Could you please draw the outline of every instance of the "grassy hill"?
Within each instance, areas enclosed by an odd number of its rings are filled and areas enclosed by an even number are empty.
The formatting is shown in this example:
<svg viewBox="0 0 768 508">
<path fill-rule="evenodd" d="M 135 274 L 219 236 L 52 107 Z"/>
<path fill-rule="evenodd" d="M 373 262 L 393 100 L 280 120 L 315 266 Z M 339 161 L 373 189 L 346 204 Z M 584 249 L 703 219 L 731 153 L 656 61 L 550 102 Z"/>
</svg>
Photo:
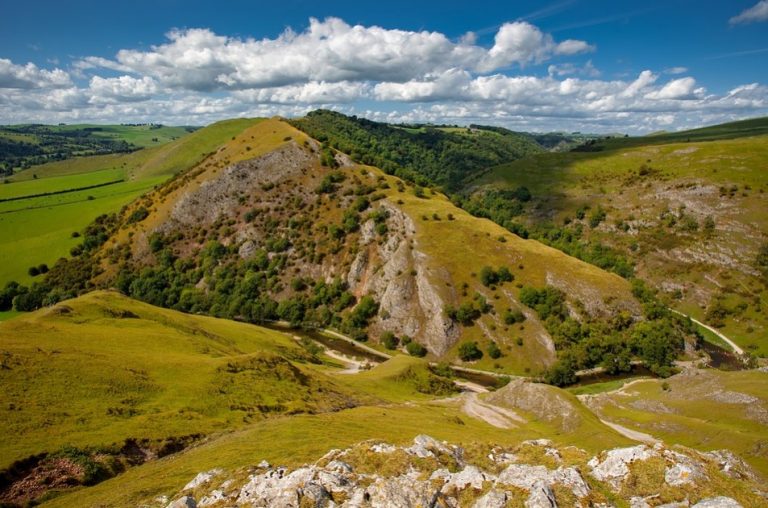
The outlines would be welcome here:
<svg viewBox="0 0 768 508">
<path fill-rule="evenodd" d="M 606 252 L 625 258 L 634 268 L 633 272 L 663 292 L 669 304 L 709 324 L 723 327 L 724 333 L 758 355 L 768 354 L 768 343 L 764 340 L 768 324 L 765 317 L 766 281 L 756 258 L 767 241 L 768 219 L 766 197 L 768 177 L 763 169 L 768 159 L 768 119 L 756 119 L 678 133 L 601 141 L 592 146 L 597 151 L 542 154 L 497 167 L 477 181 L 473 190 L 476 202 L 493 192 L 527 187 L 533 200 L 517 210 L 513 221 L 525 226 L 532 237 L 576 255 L 602 262 Z M 609 249 L 597 254 L 592 253 L 597 244 Z"/>
<path fill-rule="evenodd" d="M 158 125 L 99 125 L 87 124 L 65 125 L 51 125 L 29 124 L 0 126 L 0 176 L 11 177 L 15 171 L 51 161 L 64 160 L 79 156 L 113 153 L 130 152 L 143 147 L 159 145 L 175 140 L 195 130 L 195 127 L 178 127 Z"/>
<path fill-rule="evenodd" d="M 466 179 L 476 176 L 488 167 L 540 152 L 544 150 L 530 135 L 504 130 L 486 130 L 444 127 L 418 126 L 412 128 L 395 126 L 324 110 L 316 110 L 301 118 L 293 120 L 292 124 L 318 140 L 348 154 L 356 161 L 381 168 L 386 172 L 423 184 L 441 185 L 452 190 L 458 189 Z"/>
<path fill-rule="evenodd" d="M 464 359 L 477 367 L 534 376 L 555 362 L 554 330 L 567 315 L 565 303 L 584 324 L 606 322 L 623 313 L 631 322 L 643 313 L 628 281 L 531 240 L 522 239 L 490 221 L 474 217 L 452 204 L 446 196 L 405 182 L 374 167 L 358 165 L 337 153 L 343 166 L 335 170 L 322 164 L 324 150 L 312 139 L 279 119 L 270 119 L 245 130 L 200 165 L 132 204 L 104 235 L 110 238 L 98 253 L 103 273 L 94 280 L 97 285 L 115 285 L 135 298 L 176 309 L 259 322 L 266 319 L 281 319 L 297 325 L 331 327 L 384 348 L 383 338 L 391 333 L 404 341 L 391 347 L 404 348 L 409 337 L 424 346 L 430 359 L 460 359 L 463 343 L 474 343 L 481 352 Z M 550 320 L 522 303 L 523 288 L 551 287 L 554 298 L 561 298 L 559 319 Z M 502 282 L 485 280 L 483 273 L 505 268 L 507 276 Z"/>
<path fill-rule="evenodd" d="M 237 133 L 259 120 L 240 119 L 221 122 L 199 130 L 168 143 L 125 154 L 114 154 L 82 157 L 36 166 L 16 174 L 10 183 L 0 186 L 0 254 L 4 261 L 0 267 L 0 287 L 12 279 L 26 284 L 31 278 L 27 273 L 27 268 L 44 263 L 50 266 L 59 258 L 68 254 L 71 248 L 81 241 L 72 234 L 80 231 L 99 215 L 114 213 L 137 197 L 177 173 L 193 166 Z"/>
<path fill-rule="evenodd" d="M 309 367 L 313 357 L 284 334 L 239 323 L 177 313 L 134 301 L 113 292 L 97 292 L 3 323 L 0 330 L 4 400 L 0 413 L 5 435 L 15 439 L 3 439 L 0 449 L 0 469 L 7 468 L 12 462 L 43 452 L 53 452 L 64 446 L 108 448 L 133 437 L 159 443 L 165 439 L 208 434 L 238 427 L 273 414 L 319 412 L 355 405 L 355 395 Z"/>
<path fill-rule="evenodd" d="M 715 370 L 694 370 L 673 377 L 666 381 L 652 380 L 639 380 L 621 390 L 585 398 L 585 402 L 602 418 L 651 435 L 666 442 L 675 442 L 705 451 L 727 449 L 741 457 L 763 474 L 768 474 L 768 459 L 763 451 L 768 434 L 766 430 L 766 405 L 768 401 L 766 390 L 765 373 L 757 371 L 723 372 Z"/>
<path fill-rule="evenodd" d="M 576 444 L 594 453 L 607 445 L 622 445 L 628 441 L 595 421 L 585 408 L 574 405 L 570 410 L 582 415 L 588 426 L 563 431 L 560 426 L 522 410 L 527 422 L 512 430 L 498 428 L 464 413 L 461 399 L 445 398 L 456 393 L 449 381 L 428 371 L 425 361 L 400 355 L 370 371 L 355 375 L 338 374 L 338 363 L 304 349 L 288 334 L 232 321 L 185 314 L 144 304 L 110 291 L 99 291 L 0 323 L 1 381 L 4 388 L 4 403 L 0 409 L 0 485 L 5 490 L 9 478 L 28 473 L 35 464 L 47 464 L 50 481 L 64 474 L 51 460 L 69 460 L 94 470 L 93 483 L 117 474 L 114 479 L 54 500 L 53 507 L 58 503 L 128 505 L 145 502 L 158 494 L 179 489 L 194 472 L 215 467 L 235 468 L 249 464 L 255 457 L 294 466 L 328 450 L 371 438 L 405 444 L 428 426 L 435 437 L 466 443 L 504 445 L 548 435 L 560 444 Z"/>
</svg>

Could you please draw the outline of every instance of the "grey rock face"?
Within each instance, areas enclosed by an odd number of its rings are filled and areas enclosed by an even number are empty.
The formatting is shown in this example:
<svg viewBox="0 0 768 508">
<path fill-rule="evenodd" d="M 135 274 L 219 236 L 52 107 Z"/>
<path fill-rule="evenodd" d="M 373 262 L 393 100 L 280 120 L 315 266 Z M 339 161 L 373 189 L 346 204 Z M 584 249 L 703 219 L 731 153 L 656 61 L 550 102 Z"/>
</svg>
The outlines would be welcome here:
<svg viewBox="0 0 768 508">
<path fill-rule="evenodd" d="M 294 508 L 309 506 L 328 508 L 343 507 L 358 508 L 408 508 L 417 506 L 455 508 L 470 506 L 474 508 L 499 508 L 510 505 L 523 505 L 527 508 L 557 508 L 561 506 L 609 506 L 591 503 L 591 489 L 576 466 L 563 466 L 554 469 L 538 464 L 520 464 L 514 455 L 495 448 L 492 456 L 506 454 L 512 462 L 497 474 L 466 462 L 463 449 L 421 434 L 408 447 L 366 442 L 347 450 L 331 450 L 315 463 L 292 470 L 271 466 L 265 462 L 249 469 L 247 478 L 228 478 L 220 469 L 198 474 L 185 488 L 199 496 L 199 502 L 189 495 L 179 497 L 167 508 L 193 508 L 211 506 L 236 506 Z M 690 494 L 708 482 L 703 460 L 713 462 L 715 458 L 696 453 L 690 455 L 660 446 L 639 446 L 606 450 L 587 463 L 596 482 L 602 482 L 600 489 L 608 488 L 617 492 L 630 473 L 630 466 L 635 462 L 661 458 L 666 462 L 665 479 L 658 487 L 659 491 L 666 488 L 665 497 L 677 491 L 679 497 L 665 508 L 688 507 Z M 393 460 L 405 461 L 388 475 L 370 471 L 370 464 L 360 457 L 378 455 L 380 460 L 391 454 Z M 736 500 L 726 497 L 714 497 L 702 500 L 693 506 L 701 508 L 735 508 L 741 506 Z M 657 507 L 658 495 L 644 498 L 635 496 L 625 500 L 631 508 Z M 537 446 L 558 451 L 550 441 L 533 441 L 519 444 L 519 448 Z M 566 502 L 555 495 L 563 489 L 570 491 Z"/>
</svg>

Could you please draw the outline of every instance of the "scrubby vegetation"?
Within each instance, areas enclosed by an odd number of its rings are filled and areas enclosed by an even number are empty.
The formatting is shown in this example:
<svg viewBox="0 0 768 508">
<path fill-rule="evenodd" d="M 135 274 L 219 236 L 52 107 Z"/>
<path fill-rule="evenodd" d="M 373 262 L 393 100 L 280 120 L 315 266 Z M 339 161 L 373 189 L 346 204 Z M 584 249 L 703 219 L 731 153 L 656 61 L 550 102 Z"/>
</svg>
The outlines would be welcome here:
<svg viewBox="0 0 768 508">
<path fill-rule="evenodd" d="M 566 306 L 564 293 L 552 287 L 537 288 L 523 287 L 520 292 L 520 299 L 523 304 L 535 310 L 552 337 L 558 352 L 558 361 L 543 374 L 546 382 L 559 386 L 567 385 L 576 381 L 576 371 L 600 367 L 608 374 L 616 374 L 631 371 L 633 359 L 638 359 L 655 374 L 664 377 L 671 375 L 673 362 L 683 350 L 686 335 L 695 336 L 695 331 L 690 322 L 674 314 L 658 301 L 654 293 L 645 287 L 641 280 L 633 280 L 633 293 L 643 304 L 645 320 L 637 320 L 625 312 L 608 321 L 596 319 L 576 319 Z"/>
</svg>

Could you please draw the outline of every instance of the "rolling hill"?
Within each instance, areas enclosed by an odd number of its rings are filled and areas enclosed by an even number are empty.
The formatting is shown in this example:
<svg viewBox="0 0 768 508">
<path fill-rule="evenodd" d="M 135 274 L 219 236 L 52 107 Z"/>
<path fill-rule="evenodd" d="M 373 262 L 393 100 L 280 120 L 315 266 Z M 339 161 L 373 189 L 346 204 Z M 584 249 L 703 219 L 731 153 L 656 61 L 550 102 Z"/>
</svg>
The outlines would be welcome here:
<svg viewBox="0 0 768 508">
<path fill-rule="evenodd" d="M 30 267 L 42 264 L 52 266 L 57 259 L 67 255 L 80 241 L 73 233 L 77 234 L 99 215 L 114 213 L 140 195 L 179 172 L 192 166 L 244 128 L 259 120 L 231 120 L 212 125 L 160 146 L 154 146 L 130 153 L 90 156 L 48 163 L 16 173 L 10 182 L 0 186 L 0 227 L 4 233 L 0 239 L 0 256 L 4 261 L 0 267 L 0 286 L 12 280 L 27 284 L 33 278 L 27 273 Z"/>
<path fill-rule="evenodd" d="M 585 151 L 542 154 L 496 167 L 475 183 L 470 201 L 483 203 L 483 197 L 524 186 L 533 197 L 527 206 L 516 209 L 514 221 L 533 238 L 616 271 L 635 274 L 660 290 L 669 305 L 722 330 L 740 345 L 760 356 L 767 354 L 765 307 L 766 297 L 765 261 L 759 255 L 766 250 L 768 220 L 765 193 L 768 183 L 764 169 L 768 154 L 768 119 L 756 119 L 672 134 L 603 140 L 587 146 Z M 477 207 L 477 212 L 494 215 L 496 203 Z"/>
<path fill-rule="evenodd" d="M 533 161 L 578 160 L 561 180 L 581 189 L 599 175 L 606 192 L 618 193 L 627 180 L 613 181 L 594 158 L 612 159 L 618 173 L 640 161 L 632 150 L 653 150 L 659 161 L 684 156 L 676 144 L 608 151 L 541 154 L 483 173 L 481 164 L 467 169 L 466 178 L 477 183 L 475 202 L 451 199 L 404 166 L 387 171 L 358 161 L 279 118 L 232 121 L 202 129 L 172 143 L 132 153 L 111 169 L 128 182 L 158 182 L 132 201 L 82 228 L 72 256 L 56 263 L 30 287 L 6 286 L 0 303 L 32 311 L 0 323 L 0 379 L 8 402 L 0 405 L 0 501 L 15 504 L 46 501 L 50 506 L 164 506 L 185 495 L 230 504 L 263 474 L 289 477 L 286 470 L 257 464 L 262 460 L 326 477 L 326 452 L 339 448 L 356 476 L 344 480 L 392 502 L 386 486 L 414 470 L 411 487 L 438 474 L 484 475 L 480 487 L 445 489 L 445 502 L 468 506 L 500 488 L 510 503 L 531 503 L 539 491 L 529 479 L 540 477 L 560 505 L 582 502 L 624 504 L 637 495 L 660 502 L 694 502 L 724 494 L 747 506 L 759 505 L 766 465 L 760 448 L 764 373 L 687 370 L 664 381 L 648 380 L 611 392 L 616 382 L 580 388 L 588 397 L 532 382 L 539 378 L 558 385 L 573 383 L 576 370 L 596 368 L 607 375 L 630 372 L 638 359 L 657 375 L 670 376 L 675 360 L 698 360 L 696 329 L 643 284 L 570 256 L 549 236 L 540 241 L 510 232 L 519 221 L 533 232 L 547 193 L 560 188 L 547 178 L 502 182 L 497 175 Z M 361 362 L 326 350 L 300 329 L 331 329 L 393 356 L 366 371 Z M 30 193 L 43 183 L 54 192 L 88 184 L 101 163 L 85 157 L 78 173 L 71 163 L 40 168 L 41 178 L 13 183 Z M 607 228 L 614 209 L 602 203 L 606 216 L 587 230 L 596 206 L 585 211 L 582 227 L 589 241 L 623 238 Z M 488 388 L 457 378 L 450 365 L 491 372 L 494 383 Z M 516 208 L 506 221 L 472 215 L 490 202 Z M 737 150 L 719 143 L 751 143 L 754 138 L 746 137 L 697 145 L 697 150 Z M 305 484 L 271 492 L 309 500 L 309 479 Z M 728 417 L 717 416 L 716 405 L 733 396 L 741 406 Z M 501 134 L 447 131 L 463 151 L 465 139 Z M 425 431 L 464 450 L 452 459 L 453 448 L 420 435 Z M 647 172 L 665 183 L 677 173 Z M 372 446 L 392 451 L 392 460 L 382 459 Z M 201 471 L 211 478 L 185 487 Z M 344 503 L 351 487 L 333 500 Z M 286 326 L 281 332 L 256 325 Z M 482 199 L 492 189 L 506 192 Z M 645 275 L 639 259 L 632 268 Z M 751 168 L 744 175 L 760 179 Z"/>
<path fill-rule="evenodd" d="M 141 504 L 163 506 L 180 491 L 199 499 L 212 494 L 205 476 L 191 487 L 184 487 L 199 471 L 229 482 L 222 492 L 238 492 L 266 462 L 296 469 L 334 449 L 348 449 L 343 458 L 356 472 L 377 475 L 376 482 L 403 474 L 411 465 L 428 476 L 442 466 L 467 475 L 482 468 L 489 479 L 514 470 L 522 483 L 508 494 L 522 502 L 533 490 L 532 479 L 545 472 L 573 467 L 588 489 L 571 492 L 572 482 L 554 476 L 553 495 L 563 506 L 590 491 L 589 499 L 622 503 L 634 494 L 651 495 L 670 501 L 728 494 L 749 507 L 756 504 L 763 461 L 746 454 L 756 470 L 723 451 L 708 452 L 726 443 L 692 439 L 670 426 L 663 446 L 644 449 L 599 420 L 605 418 L 659 435 L 659 428 L 646 429 L 642 411 L 657 411 L 658 383 L 622 399 L 620 408 L 605 403 L 619 394 L 608 393 L 583 405 L 577 398 L 557 388 L 517 380 L 492 394 L 445 392 L 451 381 L 430 371 L 424 361 L 401 354 L 367 372 L 347 375 L 337 361 L 292 335 L 232 321 L 185 314 L 141 303 L 112 291 L 99 291 L 0 323 L 1 375 L 6 397 L 0 415 L 4 422 L 1 458 L 0 495 L 3 502 L 43 501 L 45 506 L 133 506 Z M 705 398 L 726 388 L 762 397 L 760 372 L 704 374 Z M 670 379 L 666 404 L 678 411 L 707 411 L 685 401 L 702 383 L 683 374 Z M 619 476 L 599 476 L 597 465 L 611 454 L 646 453 Z M 700 438 L 732 428 L 737 435 L 747 413 L 716 426 L 699 424 Z M 690 481 L 665 480 L 677 463 L 696 472 Z M 485 488 L 458 489 L 454 494 L 465 504 L 488 492 Z M 425 428 L 435 438 L 460 445 L 461 455 L 449 460 L 444 444 L 421 435 Z M 701 416 L 697 413 L 674 419 L 690 426 Z M 389 455 L 377 456 L 370 448 L 377 443 Z M 759 440 L 759 433 L 741 441 Z"/>
<path fill-rule="evenodd" d="M 157 305 L 255 322 L 280 318 L 297 326 L 330 327 L 382 347 L 390 334 L 402 341 L 389 346 L 403 348 L 410 339 L 424 347 L 430 358 L 475 361 L 482 368 L 520 374 L 539 374 L 554 363 L 557 349 L 568 349 L 574 325 L 585 339 L 620 315 L 626 322 L 620 343 L 631 343 L 632 323 L 641 319 L 644 311 L 628 281 L 531 240 L 524 240 L 488 220 L 477 219 L 452 204 L 444 195 L 403 181 L 376 168 L 357 164 L 340 152 L 335 155 L 339 169 L 322 166 L 326 148 L 278 118 L 249 127 L 198 166 L 136 201 L 116 220 L 102 226 L 104 247 L 80 261 L 99 258 L 101 273 L 92 280 L 95 285 L 115 285 L 129 295 Z M 585 357 L 568 364 L 571 368 L 594 366 Z M 596 338 L 581 345 L 588 348 L 610 347 Z M 546 299 L 539 304 L 522 301 L 527 290 L 528 297 Z"/>
</svg>

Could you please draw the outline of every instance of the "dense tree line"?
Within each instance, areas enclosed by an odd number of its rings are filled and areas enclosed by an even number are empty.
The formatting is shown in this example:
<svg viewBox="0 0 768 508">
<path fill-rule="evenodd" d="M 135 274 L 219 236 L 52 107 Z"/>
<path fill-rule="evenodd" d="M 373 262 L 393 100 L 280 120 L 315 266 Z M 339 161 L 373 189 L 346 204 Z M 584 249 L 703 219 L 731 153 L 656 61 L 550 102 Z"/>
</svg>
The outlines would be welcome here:
<svg viewBox="0 0 768 508">
<path fill-rule="evenodd" d="M 464 180 L 491 166 L 515 160 L 531 154 L 541 152 L 542 148 L 526 135 L 510 132 L 502 134 L 486 132 L 469 135 L 428 126 L 417 129 L 406 129 L 325 110 L 317 110 L 300 119 L 292 120 L 293 124 L 316 139 L 350 155 L 356 161 L 378 167 L 389 173 L 422 185 L 442 185 L 449 189 L 459 189 Z"/>
<path fill-rule="evenodd" d="M 633 284 L 633 294 L 643 305 L 644 320 L 637 320 L 624 311 L 609 320 L 582 318 L 578 320 L 570 313 L 565 303 L 565 294 L 559 290 L 549 286 L 541 288 L 523 287 L 520 292 L 520 301 L 536 312 L 553 339 L 558 355 L 558 361 L 543 375 L 546 382 L 560 386 L 575 383 L 577 370 L 602 367 L 608 375 L 631 371 L 633 359 L 639 359 L 655 374 L 666 377 L 672 373 L 673 362 L 683 350 L 685 335 L 695 335 L 695 330 L 689 321 L 669 311 L 641 281 L 634 279 Z"/>
</svg>

